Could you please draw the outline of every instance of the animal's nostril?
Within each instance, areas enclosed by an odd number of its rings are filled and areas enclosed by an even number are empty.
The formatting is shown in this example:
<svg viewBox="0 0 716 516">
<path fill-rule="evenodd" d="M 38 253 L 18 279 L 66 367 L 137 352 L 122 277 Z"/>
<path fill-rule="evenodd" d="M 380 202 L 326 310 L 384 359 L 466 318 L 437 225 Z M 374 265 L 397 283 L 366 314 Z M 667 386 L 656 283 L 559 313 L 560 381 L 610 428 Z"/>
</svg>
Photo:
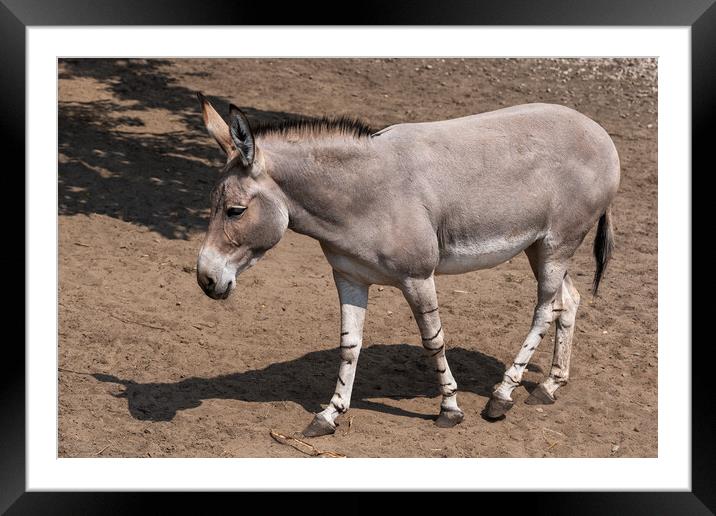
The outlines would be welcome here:
<svg viewBox="0 0 716 516">
<path fill-rule="evenodd" d="M 209 292 L 213 291 L 216 283 L 214 279 L 210 275 L 200 271 L 198 271 L 197 277 L 199 285 L 206 291 Z"/>
</svg>

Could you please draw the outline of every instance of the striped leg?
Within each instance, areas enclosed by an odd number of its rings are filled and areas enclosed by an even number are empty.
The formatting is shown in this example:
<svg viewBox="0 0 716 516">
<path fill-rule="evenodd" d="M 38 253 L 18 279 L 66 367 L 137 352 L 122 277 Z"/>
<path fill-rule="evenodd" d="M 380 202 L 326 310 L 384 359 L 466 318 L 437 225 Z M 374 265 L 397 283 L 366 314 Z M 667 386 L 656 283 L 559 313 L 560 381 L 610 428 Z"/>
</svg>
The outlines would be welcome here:
<svg viewBox="0 0 716 516">
<path fill-rule="evenodd" d="M 335 420 L 339 414 L 343 414 L 348 410 L 356 371 L 357 363 L 362 343 L 363 328 L 368 297 L 368 286 L 354 282 L 338 272 L 334 270 L 334 280 L 337 287 L 341 306 L 341 325 L 340 352 L 341 360 L 335 392 L 327 408 L 315 415 L 313 421 L 303 432 L 304 436 L 311 437 L 335 433 Z"/>
<path fill-rule="evenodd" d="M 502 382 L 495 388 L 486 408 L 485 415 L 489 418 L 498 418 L 505 414 L 513 405 L 511 393 L 520 383 L 525 369 L 535 350 L 559 313 L 554 310 L 553 302 L 566 274 L 566 262 L 547 262 L 538 264 L 538 299 L 533 318 L 531 328 L 513 363 L 504 374 Z"/>
<path fill-rule="evenodd" d="M 402 290 L 411 308 L 420 331 L 423 345 L 431 366 L 435 372 L 438 380 L 442 397 L 440 414 L 435 425 L 442 427 L 453 427 L 464 419 L 464 414 L 457 404 L 457 385 L 450 371 L 445 354 L 444 337 L 442 326 L 438 312 L 438 305 L 433 276 L 423 280 L 411 279 L 405 283 Z"/>
<path fill-rule="evenodd" d="M 550 404 L 555 402 L 555 391 L 561 386 L 567 383 L 569 376 L 569 369 L 576 314 L 580 301 L 580 296 L 568 274 L 564 279 L 560 289 L 555 298 L 553 309 L 557 313 L 554 355 L 550 372 L 548 376 L 530 395 L 526 400 L 526 404 Z"/>
</svg>

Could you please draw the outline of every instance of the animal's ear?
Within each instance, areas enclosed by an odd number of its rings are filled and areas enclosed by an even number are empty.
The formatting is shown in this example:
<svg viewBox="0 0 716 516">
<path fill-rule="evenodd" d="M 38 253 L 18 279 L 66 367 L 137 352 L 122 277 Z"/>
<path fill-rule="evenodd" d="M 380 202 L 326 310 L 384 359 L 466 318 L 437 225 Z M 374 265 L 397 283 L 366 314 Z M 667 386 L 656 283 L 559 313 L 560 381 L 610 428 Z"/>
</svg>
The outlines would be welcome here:
<svg viewBox="0 0 716 516">
<path fill-rule="evenodd" d="M 207 99 L 198 91 L 197 96 L 201 105 L 203 118 L 206 127 L 210 135 L 214 138 L 225 153 L 229 156 L 235 152 L 230 133 L 229 127 Z"/>
<path fill-rule="evenodd" d="M 240 153 L 245 166 L 252 166 L 255 156 L 255 142 L 247 117 L 236 105 L 230 104 L 230 132 L 233 145 L 238 149 Z"/>
</svg>

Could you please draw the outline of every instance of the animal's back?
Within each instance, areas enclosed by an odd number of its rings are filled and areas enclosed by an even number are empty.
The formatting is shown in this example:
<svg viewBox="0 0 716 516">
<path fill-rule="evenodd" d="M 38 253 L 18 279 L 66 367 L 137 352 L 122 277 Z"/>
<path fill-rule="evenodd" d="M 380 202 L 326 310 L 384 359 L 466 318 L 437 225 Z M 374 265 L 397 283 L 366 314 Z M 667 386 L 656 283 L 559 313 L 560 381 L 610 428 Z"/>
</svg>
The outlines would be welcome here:
<svg viewBox="0 0 716 516">
<path fill-rule="evenodd" d="M 548 104 L 527 104 L 445 121 L 394 125 L 374 137 L 390 148 L 401 160 L 396 173 L 404 174 L 405 188 L 429 211 L 436 229 L 442 258 L 438 272 L 455 273 L 493 266 L 510 258 L 551 231 L 558 231 L 571 220 L 585 221 L 582 227 L 569 229 L 575 232 L 586 232 L 613 200 L 619 181 L 619 160 L 613 143 L 604 129 L 588 117 L 569 108 Z"/>
<path fill-rule="evenodd" d="M 437 172 L 450 176 L 476 176 L 529 172 L 533 165 L 548 166 L 554 172 L 568 170 L 570 165 L 576 168 L 593 170 L 605 174 L 616 174 L 618 179 L 619 164 L 616 149 L 606 130 L 590 118 L 568 107 L 553 104 L 531 103 L 463 117 L 439 121 L 397 124 L 381 130 L 373 137 L 386 141 L 405 158 L 413 160 L 415 172 L 425 177 L 434 176 Z"/>
</svg>

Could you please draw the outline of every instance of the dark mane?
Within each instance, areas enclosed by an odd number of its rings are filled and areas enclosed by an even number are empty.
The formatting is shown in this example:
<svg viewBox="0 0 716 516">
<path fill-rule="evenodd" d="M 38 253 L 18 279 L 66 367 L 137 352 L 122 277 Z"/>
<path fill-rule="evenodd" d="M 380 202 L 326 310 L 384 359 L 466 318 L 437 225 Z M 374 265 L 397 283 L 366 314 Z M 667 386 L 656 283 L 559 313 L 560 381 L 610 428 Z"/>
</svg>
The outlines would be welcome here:
<svg viewBox="0 0 716 516">
<path fill-rule="evenodd" d="M 337 134 L 361 138 L 368 138 L 378 130 L 357 118 L 346 116 L 338 117 L 322 117 L 312 118 L 306 117 L 269 121 L 259 121 L 251 124 L 252 132 L 257 136 L 275 134 L 284 136 L 295 135 L 326 135 Z"/>
</svg>

